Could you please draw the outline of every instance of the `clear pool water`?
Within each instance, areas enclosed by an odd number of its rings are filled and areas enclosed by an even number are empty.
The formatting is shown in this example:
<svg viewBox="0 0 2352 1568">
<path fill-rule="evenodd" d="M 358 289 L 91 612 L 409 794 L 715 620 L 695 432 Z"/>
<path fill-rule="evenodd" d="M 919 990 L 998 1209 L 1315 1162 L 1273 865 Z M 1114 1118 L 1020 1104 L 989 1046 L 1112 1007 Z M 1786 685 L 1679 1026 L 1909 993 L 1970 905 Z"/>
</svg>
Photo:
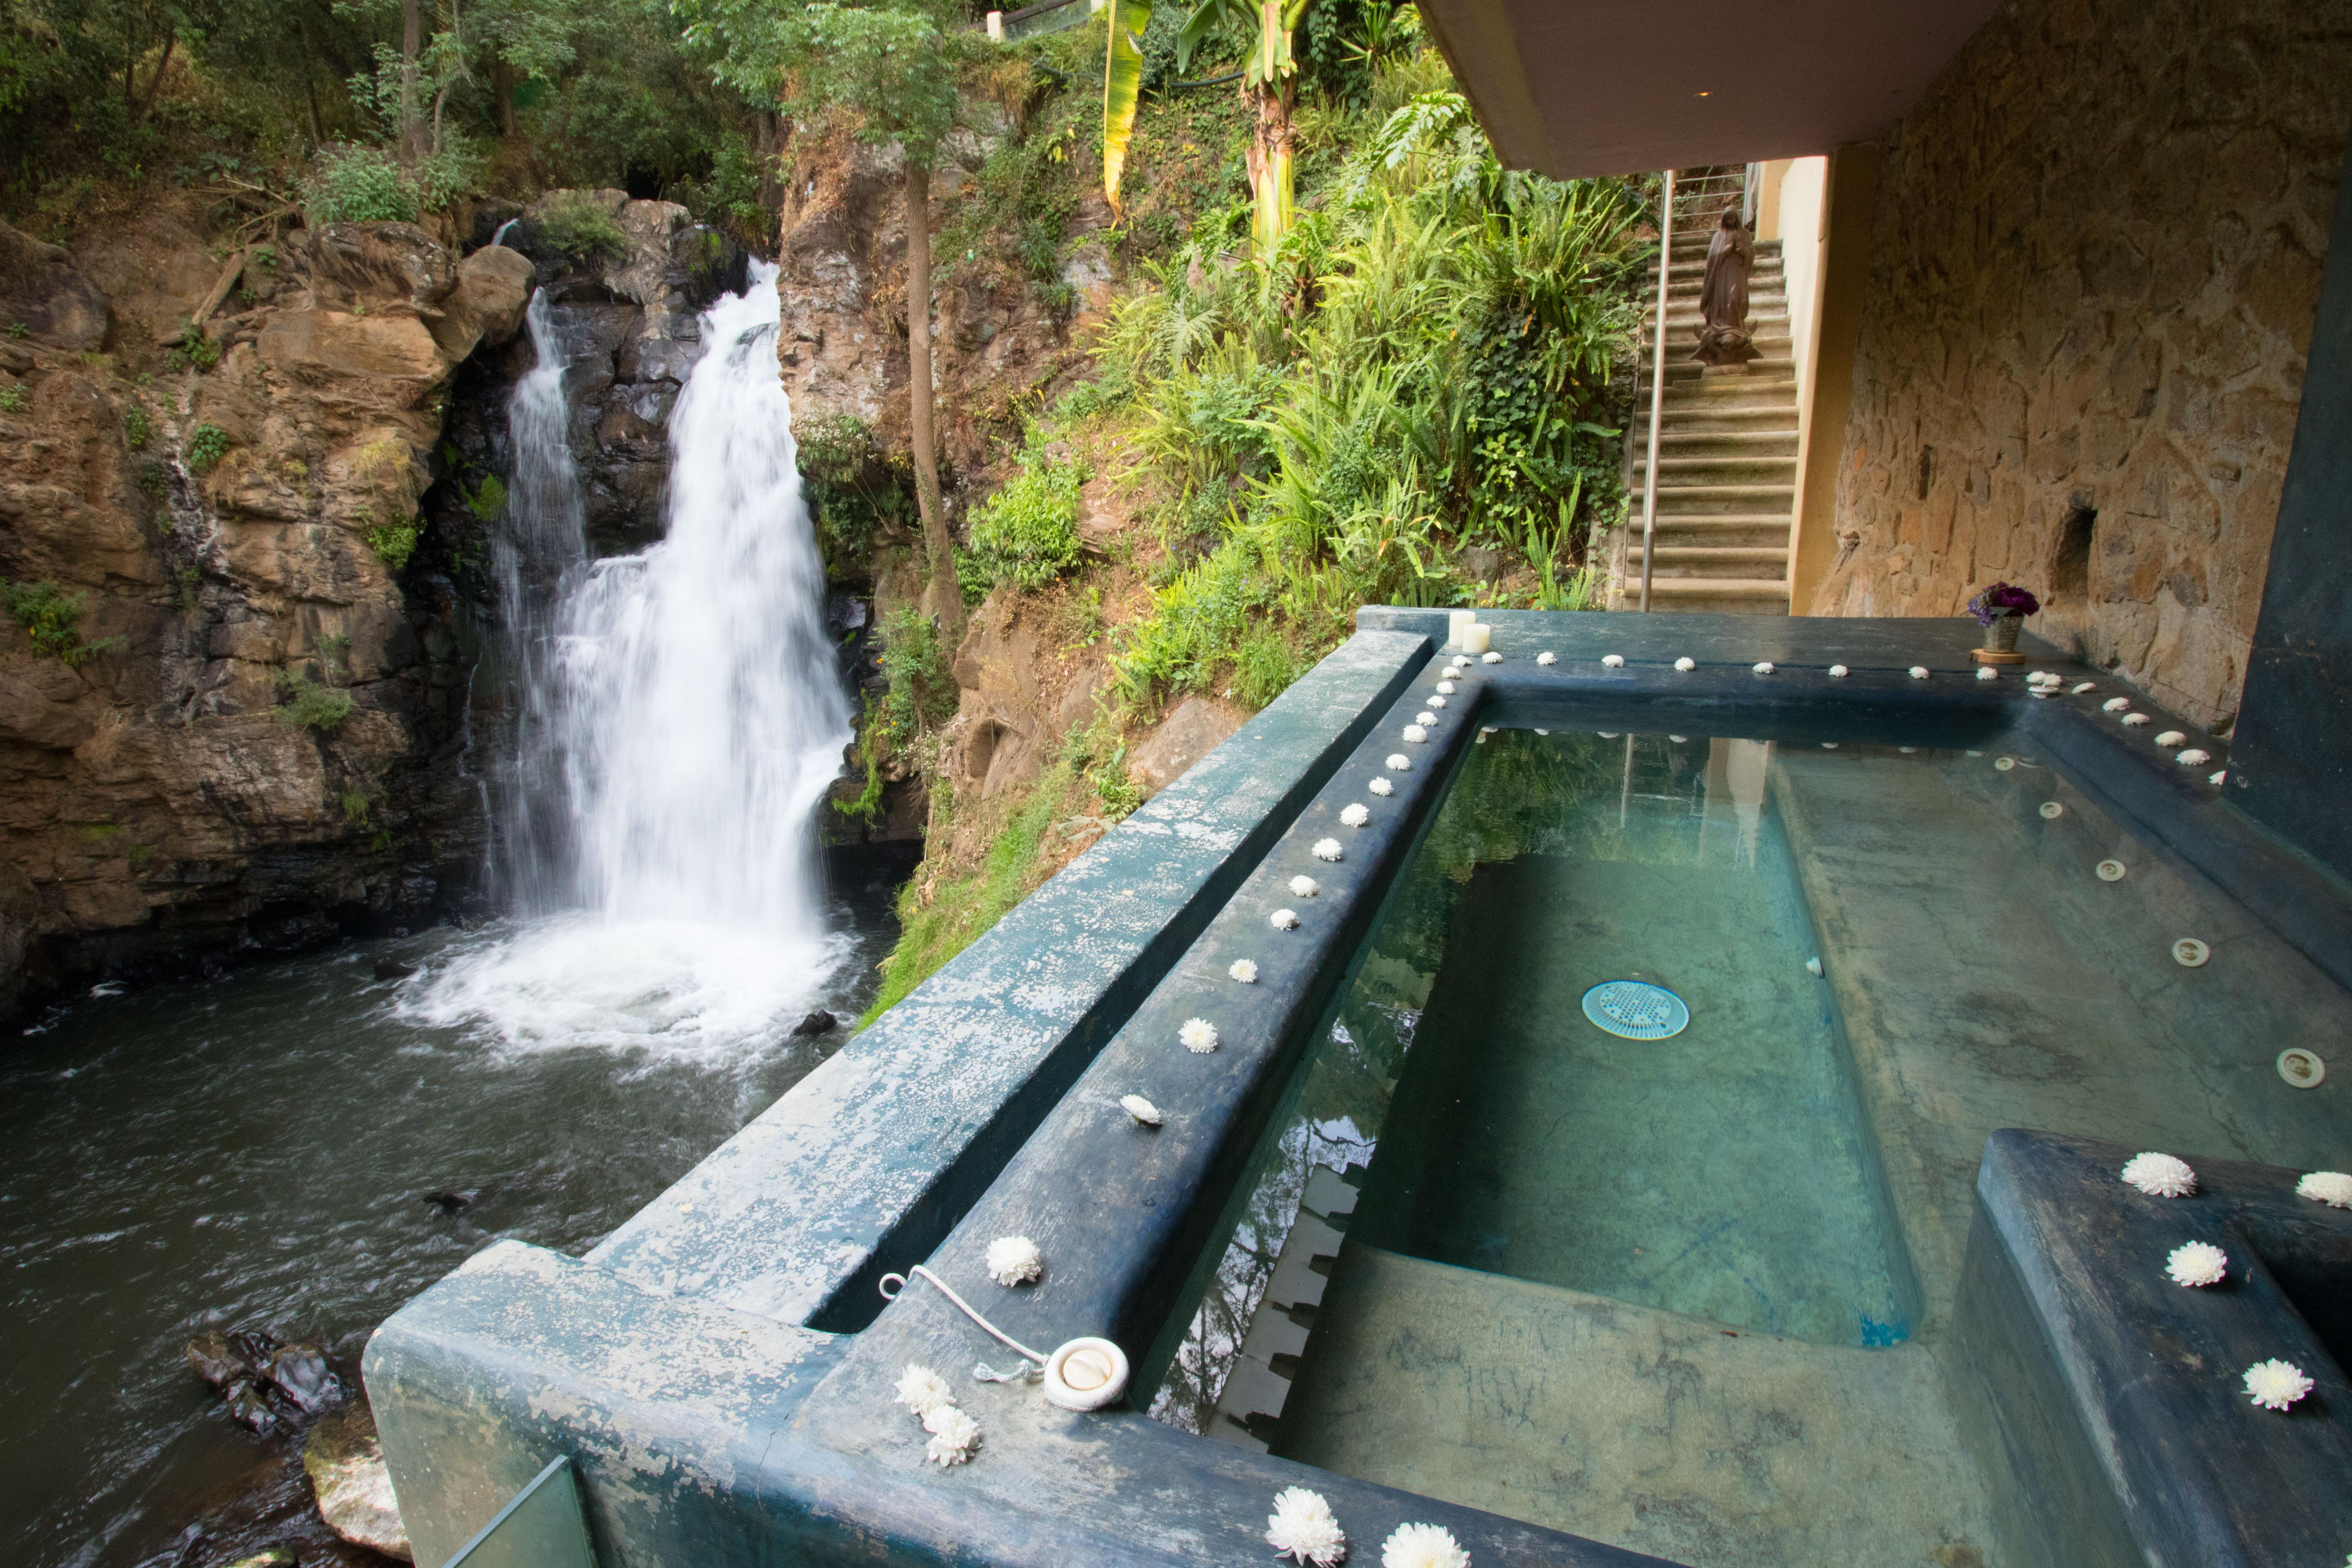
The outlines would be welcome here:
<svg viewBox="0 0 2352 1568">
<path fill-rule="evenodd" d="M 1944 1360 L 1983 1139 L 1998 1126 L 2030 1126 L 2200 1155 L 2336 1169 L 2352 1160 L 2351 1059 L 2316 1090 L 2290 1088 L 2273 1066 L 2280 1048 L 2352 1039 L 2352 998 L 2233 901 L 2147 841 L 2019 735 L 1978 731 L 1775 741 L 1759 720 L 1755 737 L 1502 731 L 1471 751 L 1385 907 L 1262 1155 L 1262 1172 L 1157 1413 L 1238 1441 L 1242 1422 L 1283 1456 L 1696 1564 L 1992 1563 L 1990 1501 L 2010 1479 L 1982 1468 L 1961 1438 Z M 1355 1184 L 1305 1349 L 1221 1401 L 1315 1165 Z M 1662 984 L 1690 1004 L 1689 1029 L 1656 1042 L 1612 1037 L 1582 1016 L 1583 992 L 1610 978 Z M 2207 942 L 2212 961 L 2192 970 L 2171 955 L 2182 936 Z"/>
</svg>

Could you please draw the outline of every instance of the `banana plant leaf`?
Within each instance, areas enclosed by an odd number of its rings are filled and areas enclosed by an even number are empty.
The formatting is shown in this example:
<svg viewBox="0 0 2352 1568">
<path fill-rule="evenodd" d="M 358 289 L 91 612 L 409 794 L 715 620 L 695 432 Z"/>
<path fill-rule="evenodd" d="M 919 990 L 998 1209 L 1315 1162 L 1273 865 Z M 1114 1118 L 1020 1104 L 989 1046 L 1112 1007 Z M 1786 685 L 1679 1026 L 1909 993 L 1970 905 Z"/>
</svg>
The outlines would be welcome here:
<svg viewBox="0 0 2352 1568">
<path fill-rule="evenodd" d="M 1151 0 L 1108 0 L 1108 41 L 1107 47 L 1103 113 L 1102 158 L 1106 195 L 1116 216 L 1121 211 L 1118 189 L 1138 110 L 1143 67 L 1141 39 L 1151 15 Z"/>
</svg>

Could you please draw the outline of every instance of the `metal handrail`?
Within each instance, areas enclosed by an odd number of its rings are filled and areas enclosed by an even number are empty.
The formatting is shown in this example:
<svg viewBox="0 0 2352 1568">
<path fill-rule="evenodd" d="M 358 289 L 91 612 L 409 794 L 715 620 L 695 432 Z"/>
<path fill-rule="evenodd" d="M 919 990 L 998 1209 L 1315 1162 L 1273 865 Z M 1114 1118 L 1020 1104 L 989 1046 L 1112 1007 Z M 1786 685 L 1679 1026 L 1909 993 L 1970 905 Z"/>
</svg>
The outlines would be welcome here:
<svg viewBox="0 0 2352 1568">
<path fill-rule="evenodd" d="M 1662 415 L 1672 232 L 1674 226 L 1675 171 L 1664 170 L 1661 217 L 1657 313 L 1653 365 L 1652 396 L 1643 503 L 1644 549 L 1639 608 L 1643 613 L 1649 613 L 1654 557 L 1655 495 Z"/>
</svg>

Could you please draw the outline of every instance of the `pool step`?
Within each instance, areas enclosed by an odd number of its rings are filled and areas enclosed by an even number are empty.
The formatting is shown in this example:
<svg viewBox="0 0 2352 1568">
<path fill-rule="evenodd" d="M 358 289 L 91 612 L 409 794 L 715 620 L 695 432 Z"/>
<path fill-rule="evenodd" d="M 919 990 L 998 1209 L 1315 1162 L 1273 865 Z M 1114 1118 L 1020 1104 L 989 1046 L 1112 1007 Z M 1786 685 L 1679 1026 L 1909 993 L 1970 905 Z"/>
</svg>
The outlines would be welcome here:
<svg viewBox="0 0 2352 1568">
<path fill-rule="evenodd" d="M 1208 1436 L 1257 1452 L 1267 1452 L 1302 1356 L 1349 1216 L 1353 1214 L 1367 1166 L 1349 1166 L 1345 1173 L 1319 1164 L 1311 1167 L 1297 1215 L 1221 1392 Z"/>
</svg>

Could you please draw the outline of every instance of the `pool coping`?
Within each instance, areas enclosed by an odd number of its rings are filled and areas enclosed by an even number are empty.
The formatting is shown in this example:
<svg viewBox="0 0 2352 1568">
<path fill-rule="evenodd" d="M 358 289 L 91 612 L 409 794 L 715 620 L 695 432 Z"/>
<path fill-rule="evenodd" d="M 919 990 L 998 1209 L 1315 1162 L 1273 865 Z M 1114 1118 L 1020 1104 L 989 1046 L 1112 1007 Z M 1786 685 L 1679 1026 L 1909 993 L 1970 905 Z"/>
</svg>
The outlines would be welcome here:
<svg viewBox="0 0 2352 1568">
<path fill-rule="evenodd" d="M 2226 764 L 2226 743 L 2190 731 L 2216 760 L 2191 778 L 2081 700 L 2028 698 L 2021 666 L 1977 679 L 1972 623 L 1485 612 L 1502 661 L 1474 666 L 1420 744 L 1402 738 L 1445 629 L 1444 612 L 1367 608 L 1329 686 L 1279 703 L 1195 769 L 1014 911 L 998 930 L 858 1039 L 855 1067 L 802 1085 L 582 1262 L 505 1243 L 402 1310 L 371 1342 L 367 1377 L 421 1561 L 445 1535 L 459 1542 L 504 1500 L 464 1473 L 527 1479 L 556 1450 L 578 1459 L 605 1562 L 675 1561 L 687 1542 L 761 1556 L 783 1542 L 821 1561 L 1215 1563 L 1264 1555 L 1264 1514 L 1283 1485 L 1322 1491 L 1364 1557 L 1402 1519 L 1444 1523 L 1483 1563 L 1633 1564 L 1660 1560 L 1194 1437 L 1124 1409 L 1083 1416 L 1048 1409 L 1028 1390 L 964 1380 L 966 1360 L 1012 1359 L 922 1284 L 869 1318 L 877 1275 L 926 1258 L 1015 1337 L 1044 1349 L 1083 1332 L 1117 1338 L 1147 1371 L 1163 1352 L 1189 1279 L 1340 972 L 1484 718 L 1529 722 L 1556 703 L 1585 720 L 1619 699 L 1646 719 L 1769 710 L 1778 731 L 1846 731 L 1855 714 L 2020 721 L 2186 858 L 2211 859 L 2214 834 L 2233 895 L 2247 866 L 2289 886 L 2281 910 L 2341 897 L 2202 781 Z M 987 1020 L 1030 1006 L 1017 992 L 1021 944 L 1066 940 L 1118 886 L 1183 844 L 1171 824 L 1215 820 L 1225 837 L 1147 891 L 1164 921 L 1093 957 L 1094 993 L 1056 994 L 1046 1027 L 1025 1022 L 1016 1049 L 990 1048 Z M 947 1373 L 986 1434 L 976 1463 L 944 1470 L 924 1465 L 921 1432 L 891 1394 L 909 1360 Z M 1039 1243 L 1045 1277 L 1016 1292 L 986 1283 L 987 1241 L 1018 1232 Z M 1362 828 L 1339 825 L 1375 763 L 1395 750 L 1414 759 Z M 897 1056 L 971 1079 L 945 1117 Z M 740 1338 L 766 1342 L 777 1378 L 692 1352 Z M 2125 695 L 2128 689 L 2028 639 L 2041 665 Z M 1217 1026 L 1218 1049 L 1195 1056 L 1177 1037 L 1192 1016 Z M 1147 1130 L 1117 1106 L 1131 1091 L 1161 1107 L 1163 1125 Z M 676 1404 L 704 1401 L 699 1436 L 679 1436 Z M 673 1266 L 697 1247 L 722 1266 L 698 1279 Z M 1235 769 L 1261 750 L 1279 751 L 1281 777 Z M 2352 941 L 2303 931 L 2352 972 Z M 1234 955 L 1259 963 L 1255 985 L 1225 977 Z M 1301 928 L 1276 934 L 1265 914 L 1296 908 Z M 683 1365 L 645 1348 L 658 1324 Z M 1312 854 L 1323 837 L 1342 841 L 1336 865 Z M 1312 900 L 1287 894 L 1297 874 L 1321 885 Z M 774 1289 L 779 1255 L 800 1283 Z M 838 1338 L 797 1324 L 861 1329 Z"/>
</svg>

